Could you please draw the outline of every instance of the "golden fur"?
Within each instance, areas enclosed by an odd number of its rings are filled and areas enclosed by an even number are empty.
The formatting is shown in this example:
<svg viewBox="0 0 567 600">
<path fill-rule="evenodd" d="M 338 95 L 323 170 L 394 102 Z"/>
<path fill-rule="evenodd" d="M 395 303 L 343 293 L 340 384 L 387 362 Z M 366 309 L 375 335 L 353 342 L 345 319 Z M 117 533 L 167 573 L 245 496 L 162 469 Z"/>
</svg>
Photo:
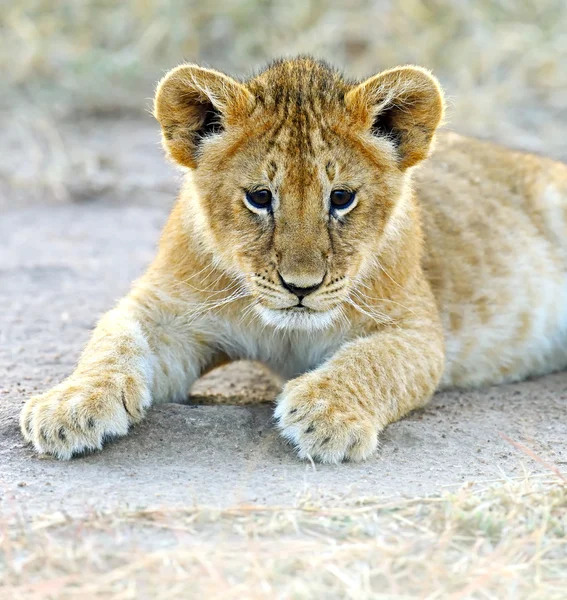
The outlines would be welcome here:
<svg viewBox="0 0 567 600">
<path fill-rule="evenodd" d="M 438 387 L 481 385 L 509 381 L 567 366 L 567 168 L 561 164 L 449 133 L 439 134 L 436 149 L 425 163 L 415 168 L 429 154 L 434 133 L 443 116 L 443 98 L 438 83 L 428 71 L 414 66 L 392 69 L 360 83 L 347 80 L 326 65 L 308 58 L 278 61 L 254 78 L 241 82 L 212 70 L 186 64 L 172 70 L 158 85 L 154 112 L 162 128 L 164 149 L 187 173 L 182 192 L 165 228 L 156 259 L 126 297 L 100 321 L 73 374 L 60 385 L 26 403 L 21 416 L 22 433 L 37 449 L 65 459 L 82 450 L 100 448 L 106 436 L 124 435 L 154 401 L 184 400 L 191 385 L 203 372 L 229 359 L 261 359 L 288 380 L 277 401 L 276 417 L 283 435 L 295 445 L 300 456 L 323 461 L 360 460 L 372 455 L 383 427 L 425 404 Z M 330 203 L 337 189 L 346 193 L 353 202 L 344 209 Z M 260 189 L 269 191 L 273 200 L 265 207 L 252 200 Z"/>
</svg>

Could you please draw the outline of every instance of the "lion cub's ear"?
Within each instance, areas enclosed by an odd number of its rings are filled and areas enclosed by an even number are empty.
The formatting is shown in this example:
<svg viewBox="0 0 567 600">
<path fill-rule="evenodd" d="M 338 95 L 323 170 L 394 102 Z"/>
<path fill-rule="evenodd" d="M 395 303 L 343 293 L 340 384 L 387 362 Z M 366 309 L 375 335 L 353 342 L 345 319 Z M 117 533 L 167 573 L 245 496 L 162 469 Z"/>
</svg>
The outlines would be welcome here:
<svg viewBox="0 0 567 600">
<path fill-rule="evenodd" d="M 192 168 L 197 166 L 200 142 L 208 135 L 221 132 L 235 117 L 248 112 L 252 104 L 253 98 L 249 91 L 242 85 L 233 79 L 219 72 L 194 65 L 181 65 L 171 70 L 158 84 L 154 104 L 154 115 L 161 125 L 163 145 L 172 159 L 181 165 Z"/>
<path fill-rule="evenodd" d="M 437 79 L 428 71 L 419 67 L 406 66 L 397 68 L 380 73 L 361 83 L 347 94 L 346 101 L 355 119 L 375 135 L 387 137 L 395 143 L 398 151 L 400 168 L 404 169 L 414 165 L 426 157 L 435 131 L 442 119 L 444 111 L 443 93 Z"/>
</svg>

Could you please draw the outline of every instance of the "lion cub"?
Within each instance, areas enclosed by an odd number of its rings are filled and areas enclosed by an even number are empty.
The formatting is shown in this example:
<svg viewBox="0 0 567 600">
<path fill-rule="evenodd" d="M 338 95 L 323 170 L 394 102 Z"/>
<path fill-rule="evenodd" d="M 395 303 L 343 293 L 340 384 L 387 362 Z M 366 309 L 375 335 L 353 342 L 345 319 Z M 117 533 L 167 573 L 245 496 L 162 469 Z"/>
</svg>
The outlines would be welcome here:
<svg viewBox="0 0 567 600">
<path fill-rule="evenodd" d="M 439 387 L 472 386 L 511 381 L 567 366 L 567 166 L 451 134 L 439 135 L 436 151 L 420 169 L 414 168 L 427 157 L 445 106 L 438 81 L 425 69 L 407 66 L 382 72 L 361 83 L 349 81 L 327 65 L 306 57 L 275 62 L 259 75 L 242 83 L 214 70 L 184 64 L 168 73 L 156 89 L 155 108 L 167 154 L 187 171 L 183 189 L 163 233 L 156 259 L 126 298 L 102 318 L 70 378 L 27 403 L 20 418 L 23 435 L 38 450 L 66 460 L 76 453 L 101 447 L 106 437 L 126 434 L 153 402 L 182 401 L 199 375 L 229 359 L 260 359 L 288 380 L 277 401 L 275 415 L 283 436 L 295 446 L 300 456 L 326 462 L 367 459 L 375 451 L 380 431 L 426 402 Z"/>
</svg>

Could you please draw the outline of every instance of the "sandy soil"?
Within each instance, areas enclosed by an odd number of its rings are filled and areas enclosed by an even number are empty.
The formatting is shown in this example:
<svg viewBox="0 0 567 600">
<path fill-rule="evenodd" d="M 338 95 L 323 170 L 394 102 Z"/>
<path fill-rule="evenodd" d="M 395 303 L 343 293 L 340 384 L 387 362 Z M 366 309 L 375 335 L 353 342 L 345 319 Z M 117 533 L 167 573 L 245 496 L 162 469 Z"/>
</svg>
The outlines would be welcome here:
<svg viewBox="0 0 567 600">
<path fill-rule="evenodd" d="M 433 494 L 470 481 L 494 480 L 547 469 L 510 440 L 522 444 L 541 459 L 564 470 L 567 463 L 567 373 L 484 391 L 440 393 L 427 408 L 394 425 L 383 434 L 380 454 L 364 464 L 312 465 L 300 462 L 272 427 L 270 403 L 277 393 L 277 383 L 260 365 L 233 365 L 210 374 L 194 388 L 191 405 L 167 405 L 156 408 L 128 437 L 109 444 L 104 451 L 63 463 L 36 455 L 22 442 L 16 421 L 23 401 L 69 374 L 98 317 L 120 297 L 149 262 L 177 185 L 156 144 L 157 132 L 153 125 L 102 121 L 76 125 L 60 131 L 66 142 L 65 161 L 59 171 L 62 187 L 54 188 L 52 182 L 39 178 L 46 161 L 31 164 L 18 136 L 6 134 L 0 210 L 0 504 L 4 511 L 44 512 L 56 509 L 79 511 L 92 507 L 178 505 L 196 502 L 217 505 L 255 502 L 269 504 L 288 503 L 307 492 L 324 498 L 355 494 L 367 496 Z"/>
</svg>

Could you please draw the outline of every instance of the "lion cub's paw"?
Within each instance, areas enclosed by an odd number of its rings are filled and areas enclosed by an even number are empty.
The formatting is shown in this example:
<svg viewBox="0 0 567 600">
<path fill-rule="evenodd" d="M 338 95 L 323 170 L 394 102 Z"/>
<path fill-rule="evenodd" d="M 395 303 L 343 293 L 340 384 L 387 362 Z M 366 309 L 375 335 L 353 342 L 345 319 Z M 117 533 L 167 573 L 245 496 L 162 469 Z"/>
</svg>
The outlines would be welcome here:
<svg viewBox="0 0 567 600">
<path fill-rule="evenodd" d="M 126 434 L 130 425 L 141 420 L 147 407 L 150 403 L 150 395 L 145 383 L 137 382 L 136 377 L 109 375 L 96 377 L 76 378 L 72 377 L 42 395 L 33 397 L 27 402 L 22 410 L 20 421 L 21 430 L 26 440 L 32 443 L 36 451 L 53 455 L 60 459 L 68 460 L 75 454 L 102 448 L 105 439 Z"/>
<path fill-rule="evenodd" d="M 278 399 L 275 417 L 283 436 L 295 445 L 301 458 L 311 458 L 319 462 L 336 463 L 344 460 L 361 461 L 372 455 L 376 449 L 378 442 L 378 428 L 373 415 L 363 408 L 357 400 L 342 389 L 341 383 L 327 376 L 314 372 L 302 376 L 287 383 Z"/>
</svg>

